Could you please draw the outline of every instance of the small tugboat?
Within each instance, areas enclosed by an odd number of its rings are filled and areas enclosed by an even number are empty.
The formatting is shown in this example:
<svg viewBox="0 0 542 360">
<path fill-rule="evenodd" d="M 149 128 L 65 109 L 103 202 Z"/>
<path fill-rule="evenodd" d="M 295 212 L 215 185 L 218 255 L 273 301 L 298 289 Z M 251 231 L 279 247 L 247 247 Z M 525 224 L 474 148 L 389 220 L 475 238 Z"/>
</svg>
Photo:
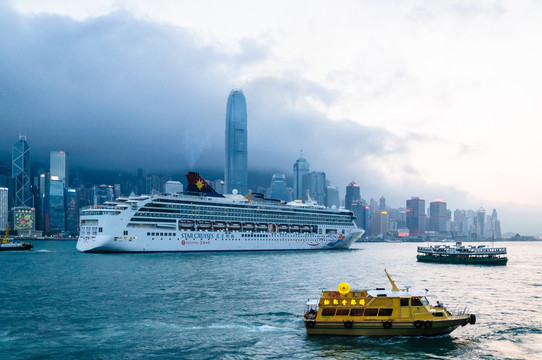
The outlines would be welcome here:
<svg viewBox="0 0 542 360">
<path fill-rule="evenodd" d="M 6 230 L 5 235 L 1 244 L 0 245 L 0 251 L 6 251 L 25 250 L 29 250 L 33 248 L 33 244 L 17 241 L 12 240 L 14 239 L 9 238 L 9 226 L 6 226 Z"/>
<path fill-rule="evenodd" d="M 416 259 L 420 262 L 444 263 L 455 264 L 465 264 L 488 265 L 506 265 L 508 259 L 506 255 L 507 251 L 505 247 L 487 247 L 484 245 L 471 245 L 465 246 L 459 241 L 453 246 L 446 245 L 424 246 L 417 247 L 418 254 Z"/>
<path fill-rule="evenodd" d="M 456 312 L 449 310 L 442 304 L 438 302 L 432 306 L 426 298 L 427 291 L 411 291 L 408 287 L 404 289 L 399 289 L 386 271 L 386 273 L 393 289 L 387 291 L 382 288 L 378 288 L 374 290 L 350 290 L 350 286 L 346 283 L 339 284 L 338 291 L 324 290 L 319 301 L 308 300 L 303 319 L 308 335 L 336 335 L 359 336 L 432 336 L 448 334 L 460 326 L 476 323 L 476 315 L 468 314 L 466 308 Z"/>
</svg>

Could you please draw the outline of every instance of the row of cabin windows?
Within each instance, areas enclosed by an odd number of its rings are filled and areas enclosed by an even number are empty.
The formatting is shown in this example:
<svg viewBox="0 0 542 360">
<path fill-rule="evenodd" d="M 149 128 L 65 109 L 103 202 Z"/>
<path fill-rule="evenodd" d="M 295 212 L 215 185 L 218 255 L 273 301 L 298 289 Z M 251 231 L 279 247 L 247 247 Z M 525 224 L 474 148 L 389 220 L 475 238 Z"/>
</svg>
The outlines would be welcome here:
<svg viewBox="0 0 542 360">
<path fill-rule="evenodd" d="M 344 308 L 324 308 L 322 311 L 322 316 L 366 316 L 391 316 L 393 312 L 393 308 L 356 308 L 352 309 Z"/>
<path fill-rule="evenodd" d="M 169 233 L 147 232 L 147 236 L 176 236 L 176 233 Z"/>
</svg>

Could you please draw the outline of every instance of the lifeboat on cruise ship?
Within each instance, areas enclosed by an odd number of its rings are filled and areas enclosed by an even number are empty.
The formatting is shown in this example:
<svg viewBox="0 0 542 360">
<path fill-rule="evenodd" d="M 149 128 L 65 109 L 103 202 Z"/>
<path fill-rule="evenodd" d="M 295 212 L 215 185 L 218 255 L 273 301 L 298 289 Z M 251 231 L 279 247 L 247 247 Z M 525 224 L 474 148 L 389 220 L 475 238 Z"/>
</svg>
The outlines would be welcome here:
<svg viewBox="0 0 542 360">
<path fill-rule="evenodd" d="M 309 232 L 311 229 L 312 228 L 308 225 L 302 225 L 301 227 L 301 231 L 305 232 Z"/>
<path fill-rule="evenodd" d="M 192 220 L 180 220 L 179 223 L 180 227 L 186 229 L 190 229 L 194 228 L 194 221 Z"/>
<path fill-rule="evenodd" d="M 300 226 L 295 224 L 294 225 L 290 225 L 290 231 L 294 232 L 298 232 L 300 230 Z"/>
<path fill-rule="evenodd" d="M 241 226 L 241 224 L 236 222 L 232 222 L 228 224 L 228 229 L 231 230 L 240 230 Z"/>
<path fill-rule="evenodd" d="M 198 229 L 205 230 L 207 230 L 211 228 L 212 224 L 210 221 L 203 221 L 201 220 L 197 222 L 197 225 Z"/>
<path fill-rule="evenodd" d="M 227 225 L 223 222 L 214 222 L 213 225 L 213 229 L 216 230 L 224 230 L 226 226 Z"/>
<path fill-rule="evenodd" d="M 289 228 L 288 225 L 284 224 L 279 224 L 278 227 L 278 231 L 279 231 L 283 232 L 288 231 Z"/>
<path fill-rule="evenodd" d="M 243 223 L 242 228 L 243 226 L 243 230 L 248 231 L 252 231 L 254 228 L 254 224 L 252 223 Z"/>
<path fill-rule="evenodd" d="M 255 227 L 257 231 L 263 231 L 267 230 L 267 224 L 261 223 L 257 224 L 256 223 Z"/>
</svg>

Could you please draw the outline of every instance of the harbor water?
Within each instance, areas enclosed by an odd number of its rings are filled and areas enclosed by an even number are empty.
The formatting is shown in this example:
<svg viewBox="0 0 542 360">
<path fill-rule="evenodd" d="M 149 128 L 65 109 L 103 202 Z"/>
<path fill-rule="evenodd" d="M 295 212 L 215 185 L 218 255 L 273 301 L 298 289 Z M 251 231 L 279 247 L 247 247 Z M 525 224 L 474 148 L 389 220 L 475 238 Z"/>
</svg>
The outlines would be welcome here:
<svg viewBox="0 0 542 360">
<path fill-rule="evenodd" d="M 505 266 L 480 266 L 420 263 L 416 261 L 416 243 L 356 243 L 351 250 L 331 251 L 199 253 L 89 254 L 77 252 L 74 241 L 35 241 L 31 252 L 0 252 L 1 277 L 0 284 L 0 359 L 316 359 L 424 359 L 542 359 L 542 242 L 518 242 L 496 243 L 508 248 L 509 263 Z M 348 282 L 353 289 L 390 286 L 383 269 L 388 271 L 399 287 L 410 286 L 414 289 L 426 289 L 448 307 L 466 307 L 477 316 L 477 324 L 458 328 L 449 335 L 433 337 L 307 337 L 301 316 L 308 298 L 317 299 L 323 289 L 336 289 L 340 282 Z"/>
</svg>

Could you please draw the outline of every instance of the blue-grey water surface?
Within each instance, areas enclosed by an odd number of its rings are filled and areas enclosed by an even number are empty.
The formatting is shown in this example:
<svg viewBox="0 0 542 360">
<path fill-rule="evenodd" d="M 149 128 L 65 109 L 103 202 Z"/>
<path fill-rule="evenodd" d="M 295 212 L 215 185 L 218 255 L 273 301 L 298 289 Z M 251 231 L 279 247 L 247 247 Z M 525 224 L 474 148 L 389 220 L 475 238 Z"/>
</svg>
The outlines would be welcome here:
<svg viewBox="0 0 542 360">
<path fill-rule="evenodd" d="M 77 252 L 74 241 L 36 241 L 31 252 L 0 252 L 0 359 L 239 359 L 276 358 L 385 359 L 453 358 L 470 359 L 542 359 L 542 268 L 541 264 L 542 242 L 497 243 L 508 247 L 509 261 L 507 266 L 494 267 L 417 263 L 415 243 L 356 243 L 351 250 L 338 251 L 118 254 L 88 254 Z M 335 289 L 340 282 L 346 281 L 354 288 L 390 287 L 384 272 L 385 267 L 400 287 L 407 285 L 420 289 L 426 288 L 449 306 L 464 305 L 477 314 L 477 324 L 459 328 L 449 335 L 431 338 L 415 337 L 307 337 L 301 317 L 307 298 L 317 298 L 323 289 Z"/>
</svg>

